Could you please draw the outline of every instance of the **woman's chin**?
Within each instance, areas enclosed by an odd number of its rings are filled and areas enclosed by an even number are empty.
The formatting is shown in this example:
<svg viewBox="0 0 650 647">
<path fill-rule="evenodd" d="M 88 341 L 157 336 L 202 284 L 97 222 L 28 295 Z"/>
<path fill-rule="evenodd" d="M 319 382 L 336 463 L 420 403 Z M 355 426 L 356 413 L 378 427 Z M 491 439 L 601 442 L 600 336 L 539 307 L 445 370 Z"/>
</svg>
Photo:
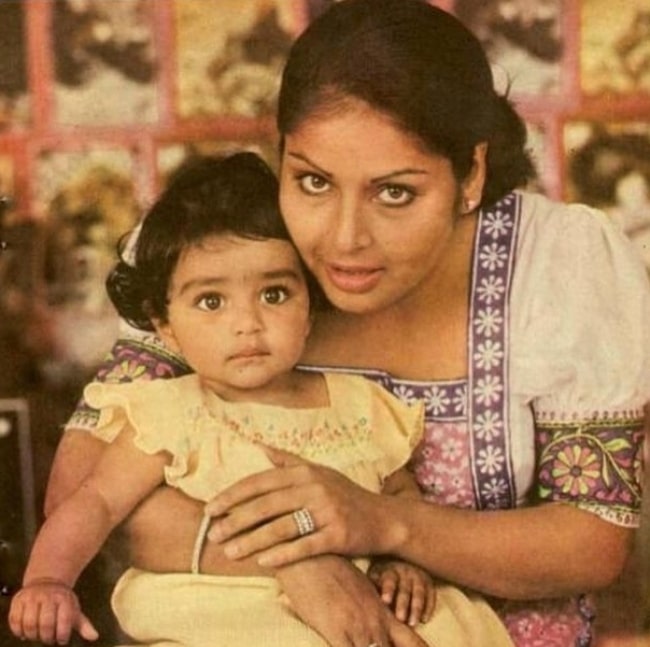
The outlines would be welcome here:
<svg viewBox="0 0 650 647">
<path fill-rule="evenodd" d="M 389 306 L 392 300 L 376 290 L 361 293 L 355 292 L 347 292 L 336 289 L 328 289 L 324 290 L 329 303 L 336 309 L 346 313 L 357 315 L 368 315 L 379 311 Z"/>
</svg>

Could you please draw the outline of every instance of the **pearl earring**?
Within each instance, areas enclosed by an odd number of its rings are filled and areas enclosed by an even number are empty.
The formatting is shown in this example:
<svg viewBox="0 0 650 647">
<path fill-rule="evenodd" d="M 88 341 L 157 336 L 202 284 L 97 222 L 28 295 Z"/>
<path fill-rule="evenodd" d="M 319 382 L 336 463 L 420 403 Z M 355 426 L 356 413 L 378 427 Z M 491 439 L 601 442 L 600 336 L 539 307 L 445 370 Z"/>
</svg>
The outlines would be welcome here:
<svg viewBox="0 0 650 647">
<path fill-rule="evenodd" d="M 467 214 L 472 212 L 477 207 L 478 203 L 479 202 L 470 198 L 465 198 L 463 201 L 464 213 Z"/>
</svg>

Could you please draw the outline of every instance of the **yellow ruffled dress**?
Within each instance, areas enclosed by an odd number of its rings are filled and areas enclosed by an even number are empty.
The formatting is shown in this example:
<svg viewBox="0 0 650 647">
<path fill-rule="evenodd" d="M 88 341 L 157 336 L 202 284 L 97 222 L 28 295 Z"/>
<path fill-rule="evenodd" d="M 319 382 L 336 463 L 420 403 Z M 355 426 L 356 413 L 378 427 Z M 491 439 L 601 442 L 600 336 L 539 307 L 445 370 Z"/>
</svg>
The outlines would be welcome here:
<svg viewBox="0 0 650 647">
<path fill-rule="evenodd" d="M 263 404 L 227 402 L 202 387 L 197 375 L 124 384 L 91 383 L 84 392 L 87 403 L 101 411 L 95 435 L 110 443 L 127 422 L 136 431 L 135 444 L 147 454 L 165 450 L 174 457 L 165 471 L 166 483 L 199 500 L 206 501 L 243 477 L 273 467 L 259 443 L 290 451 L 306 459 L 336 469 L 369 490 L 379 493 L 385 478 L 407 462 L 422 433 L 422 404 L 406 405 L 379 386 L 358 376 L 327 372 L 325 376 L 329 397 L 329 407 L 293 409 Z M 110 602 L 123 631 L 138 645 L 157 647 L 249 647 L 254 644 L 269 647 L 327 647 L 324 640 L 296 617 L 274 578 L 253 576 L 223 576 L 198 573 L 198 556 L 204 538 L 199 535 L 193 564 L 188 564 L 188 572 L 163 574 L 129 568 L 117 583 Z M 505 628 L 491 608 L 480 597 L 469 596 L 449 585 L 438 588 L 436 610 L 430 622 L 419 626 L 418 632 L 429 644 L 438 647 L 506 647 L 512 645 Z"/>
</svg>

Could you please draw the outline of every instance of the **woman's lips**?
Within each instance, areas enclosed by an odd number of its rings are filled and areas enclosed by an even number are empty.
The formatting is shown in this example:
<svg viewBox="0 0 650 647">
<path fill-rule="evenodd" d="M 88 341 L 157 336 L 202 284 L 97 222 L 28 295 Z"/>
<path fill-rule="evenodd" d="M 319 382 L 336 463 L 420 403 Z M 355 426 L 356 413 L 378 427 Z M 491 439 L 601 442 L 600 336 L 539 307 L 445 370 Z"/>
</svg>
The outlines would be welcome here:
<svg viewBox="0 0 650 647">
<path fill-rule="evenodd" d="M 377 285 L 383 274 L 383 269 L 378 267 L 346 266 L 331 264 L 327 264 L 326 269 L 329 280 L 339 290 L 352 293 L 363 293 L 371 290 Z"/>
</svg>

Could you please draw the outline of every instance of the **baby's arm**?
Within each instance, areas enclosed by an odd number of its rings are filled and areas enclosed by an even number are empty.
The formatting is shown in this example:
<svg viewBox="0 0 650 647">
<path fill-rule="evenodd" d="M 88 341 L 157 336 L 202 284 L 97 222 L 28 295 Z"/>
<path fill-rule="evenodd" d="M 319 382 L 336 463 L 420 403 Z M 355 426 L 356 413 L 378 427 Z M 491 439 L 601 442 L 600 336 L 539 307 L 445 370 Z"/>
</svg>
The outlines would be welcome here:
<svg viewBox="0 0 650 647">
<path fill-rule="evenodd" d="M 421 492 L 413 474 L 407 468 L 401 468 L 386 478 L 382 490 L 383 493 L 408 498 L 421 499 Z"/>
<path fill-rule="evenodd" d="M 133 442 L 133 430 L 125 429 L 107 448 L 93 471 L 73 494 L 59 505 L 44 523 L 35 541 L 23 579 L 23 588 L 13 597 L 9 618 L 11 631 L 19 637 L 48 643 L 57 642 L 61 644 L 68 641 L 72 629 L 78 630 L 85 638 L 92 639 L 97 636 L 95 630 L 80 611 L 77 599 L 71 590 L 81 572 L 98 551 L 109 534 L 147 494 L 163 481 L 163 468 L 170 460 L 165 452 L 149 455 L 138 449 Z"/>
<path fill-rule="evenodd" d="M 431 575 L 425 570 L 410 563 L 388 556 L 374 559 L 367 574 L 377 587 L 384 602 L 393 607 L 396 617 L 412 626 L 429 620 L 435 607 L 435 587 Z M 406 498 L 421 499 L 420 490 L 411 472 L 404 468 L 394 473 L 385 480 L 383 493 Z"/>
</svg>

